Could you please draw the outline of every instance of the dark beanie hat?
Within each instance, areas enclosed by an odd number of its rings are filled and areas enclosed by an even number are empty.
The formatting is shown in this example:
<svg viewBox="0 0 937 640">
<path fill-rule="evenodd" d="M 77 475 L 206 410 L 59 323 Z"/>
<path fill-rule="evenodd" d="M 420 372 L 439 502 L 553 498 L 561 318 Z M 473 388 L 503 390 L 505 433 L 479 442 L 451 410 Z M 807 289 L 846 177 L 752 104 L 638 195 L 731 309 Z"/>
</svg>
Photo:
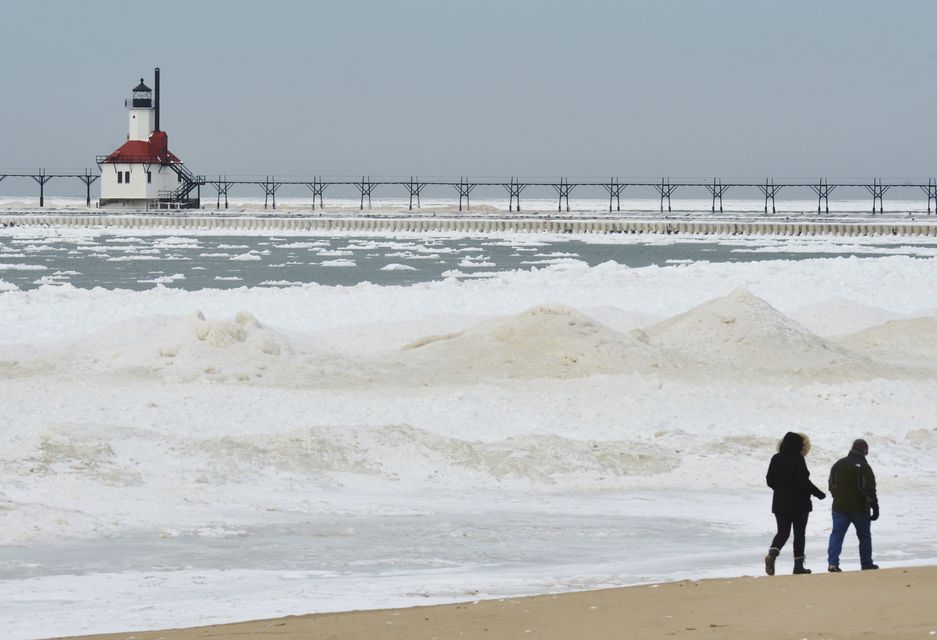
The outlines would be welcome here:
<svg viewBox="0 0 937 640">
<path fill-rule="evenodd" d="M 863 439 L 856 439 L 853 444 L 852 447 L 853 450 L 858 452 L 865 456 L 868 455 L 869 450 L 869 446 L 867 442 Z"/>
</svg>

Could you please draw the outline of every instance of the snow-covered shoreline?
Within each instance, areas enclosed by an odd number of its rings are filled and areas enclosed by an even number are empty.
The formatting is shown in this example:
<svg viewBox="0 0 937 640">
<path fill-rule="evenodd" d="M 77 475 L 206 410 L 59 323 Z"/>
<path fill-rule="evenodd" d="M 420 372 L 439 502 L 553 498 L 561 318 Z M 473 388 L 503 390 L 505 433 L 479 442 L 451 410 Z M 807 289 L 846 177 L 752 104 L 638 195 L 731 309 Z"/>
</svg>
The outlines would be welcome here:
<svg viewBox="0 0 937 640">
<path fill-rule="evenodd" d="M 0 530 L 0 599 L 6 603 L 0 622 L 17 638 L 264 617 L 289 613 L 437 602 L 616 585 L 654 580 L 752 572 L 773 528 L 762 474 L 778 437 L 788 430 L 809 432 L 815 446 L 808 461 L 818 483 L 854 436 L 870 439 L 884 514 L 876 529 L 877 558 L 886 565 L 934 562 L 933 550 L 921 543 L 936 524 L 921 504 L 937 487 L 933 456 L 937 441 L 937 357 L 937 258 L 901 255 L 733 263 L 702 262 L 633 268 L 610 262 L 593 266 L 574 260 L 477 279 L 450 278 L 406 286 L 303 284 L 283 290 L 260 287 L 187 291 L 160 286 L 142 291 L 51 285 L 0 292 Z M 808 556 L 821 557 L 828 527 L 827 503 L 818 503 L 809 528 Z M 203 618 L 204 602 L 212 602 L 217 618 Z"/>
</svg>

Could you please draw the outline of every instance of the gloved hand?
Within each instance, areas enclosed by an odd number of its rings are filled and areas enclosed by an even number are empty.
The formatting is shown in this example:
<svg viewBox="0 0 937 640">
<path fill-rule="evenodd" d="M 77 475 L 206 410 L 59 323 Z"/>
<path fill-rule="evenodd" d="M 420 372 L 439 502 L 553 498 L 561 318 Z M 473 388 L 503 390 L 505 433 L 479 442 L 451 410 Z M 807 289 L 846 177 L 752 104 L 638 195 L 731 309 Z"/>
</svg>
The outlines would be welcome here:
<svg viewBox="0 0 937 640">
<path fill-rule="evenodd" d="M 878 519 L 880 514 L 879 507 L 878 503 L 874 503 L 871 507 L 871 520 L 874 521 Z"/>
</svg>

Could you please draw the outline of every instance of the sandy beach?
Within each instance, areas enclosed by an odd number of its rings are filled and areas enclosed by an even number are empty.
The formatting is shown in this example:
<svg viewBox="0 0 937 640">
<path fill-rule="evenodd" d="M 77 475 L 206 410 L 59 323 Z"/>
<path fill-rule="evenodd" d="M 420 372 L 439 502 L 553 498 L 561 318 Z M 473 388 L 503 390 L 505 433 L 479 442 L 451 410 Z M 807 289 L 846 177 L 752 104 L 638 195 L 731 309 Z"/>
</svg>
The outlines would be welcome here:
<svg viewBox="0 0 937 640">
<path fill-rule="evenodd" d="M 376 639 L 439 640 L 450 638 L 516 638 L 573 639 L 701 637 L 736 638 L 924 638 L 937 636 L 937 567 L 887 569 L 874 572 L 819 573 L 811 576 L 746 577 L 636 586 L 623 588 L 402 609 L 322 614 L 183 629 L 84 636 L 98 640 L 196 640 L 220 638 L 296 640 L 309 638 L 363 640 Z"/>
</svg>

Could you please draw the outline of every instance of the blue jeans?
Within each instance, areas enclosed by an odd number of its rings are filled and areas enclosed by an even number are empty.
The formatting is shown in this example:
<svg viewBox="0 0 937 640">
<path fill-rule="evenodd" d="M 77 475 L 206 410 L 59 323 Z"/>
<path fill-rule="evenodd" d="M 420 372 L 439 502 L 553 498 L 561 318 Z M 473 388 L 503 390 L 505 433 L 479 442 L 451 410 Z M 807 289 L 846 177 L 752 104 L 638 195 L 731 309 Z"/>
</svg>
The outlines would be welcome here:
<svg viewBox="0 0 937 640">
<path fill-rule="evenodd" d="M 845 536 L 850 524 L 854 525 L 859 544 L 859 551 L 861 566 L 865 568 L 873 565 L 870 516 L 869 512 L 852 512 L 848 513 L 832 511 L 832 530 L 829 541 L 828 552 L 828 564 L 838 566 Z"/>
</svg>

